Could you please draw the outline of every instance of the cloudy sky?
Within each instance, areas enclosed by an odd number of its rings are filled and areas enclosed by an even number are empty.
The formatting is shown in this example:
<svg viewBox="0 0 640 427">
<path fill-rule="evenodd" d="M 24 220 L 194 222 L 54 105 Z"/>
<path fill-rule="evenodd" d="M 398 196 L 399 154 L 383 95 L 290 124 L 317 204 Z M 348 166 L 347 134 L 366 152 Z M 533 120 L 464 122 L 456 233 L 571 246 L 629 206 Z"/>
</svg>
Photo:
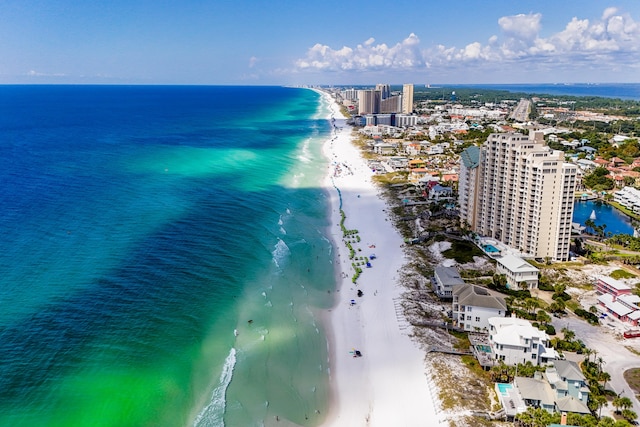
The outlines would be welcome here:
<svg viewBox="0 0 640 427">
<path fill-rule="evenodd" d="M 0 83 L 111 83 L 134 84 L 291 84 L 468 83 L 640 82 L 640 0 L 460 0 L 456 1 L 308 0 L 121 0 L 99 1 L 65 0 L 1 0 L 0 5 Z"/>
</svg>

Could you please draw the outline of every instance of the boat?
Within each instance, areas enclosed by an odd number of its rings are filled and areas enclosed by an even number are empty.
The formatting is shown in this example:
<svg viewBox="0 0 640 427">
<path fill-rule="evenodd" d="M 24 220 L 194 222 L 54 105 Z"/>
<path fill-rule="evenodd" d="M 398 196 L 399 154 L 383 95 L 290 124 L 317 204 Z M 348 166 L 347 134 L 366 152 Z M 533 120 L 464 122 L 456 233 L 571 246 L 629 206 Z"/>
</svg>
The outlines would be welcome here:
<svg viewBox="0 0 640 427">
<path fill-rule="evenodd" d="M 595 210 L 592 210 L 592 212 L 589 218 L 592 220 L 595 220 L 596 218 Z"/>
</svg>

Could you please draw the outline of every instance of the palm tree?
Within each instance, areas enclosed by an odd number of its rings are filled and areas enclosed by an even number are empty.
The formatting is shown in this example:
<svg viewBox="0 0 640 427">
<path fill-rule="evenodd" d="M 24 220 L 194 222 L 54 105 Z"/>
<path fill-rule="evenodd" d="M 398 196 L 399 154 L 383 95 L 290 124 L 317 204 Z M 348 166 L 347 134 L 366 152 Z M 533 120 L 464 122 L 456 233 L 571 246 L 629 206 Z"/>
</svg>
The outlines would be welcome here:
<svg viewBox="0 0 640 427">
<path fill-rule="evenodd" d="M 598 408 L 598 418 L 601 418 L 601 413 L 602 407 L 606 405 L 607 404 L 607 400 L 605 396 L 603 395 L 598 395 L 596 396 L 592 396 L 596 403 Z"/>
<path fill-rule="evenodd" d="M 636 419 L 637 419 L 637 414 L 633 411 L 629 409 L 623 409 L 621 415 L 622 413 L 623 418 L 630 422 Z"/>
<path fill-rule="evenodd" d="M 585 356 L 585 359 L 587 363 L 588 364 L 590 360 L 590 355 L 594 352 L 591 349 L 587 348 L 585 348 L 583 352 Z"/>
<path fill-rule="evenodd" d="M 601 371 L 599 375 L 599 381 L 603 381 L 603 390 L 606 390 L 606 386 L 607 382 L 611 380 L 611 377 L 609 373 Z"/>
<path fill-rule="evenodd" d="M 572 341 L 575 336 L 575 332 L 565 327 L 566 328 L 562 328 L 561 331 L 563 334 L 565 340 L 570 342 L 571 341 Z M 587 352 L 585 349 L 585 354 L 586 356 Z"/>
</svg>

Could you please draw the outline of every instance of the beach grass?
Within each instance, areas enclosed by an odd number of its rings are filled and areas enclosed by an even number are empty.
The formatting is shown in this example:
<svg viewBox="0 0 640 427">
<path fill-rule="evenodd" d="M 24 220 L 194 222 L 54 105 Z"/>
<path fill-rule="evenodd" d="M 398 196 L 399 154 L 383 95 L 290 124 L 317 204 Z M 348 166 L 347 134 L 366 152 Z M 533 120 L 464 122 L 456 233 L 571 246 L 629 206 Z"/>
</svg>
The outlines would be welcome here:
<svg viewBox="0 0 640 427">
<path fill-rule="evenodd" d="M 456 260 L 458 263 L 463 264 L 475 261 L 474 260 L 474 257 L 479 256 L 484 256 L 484 253 L 476 246 L 470 242 L 466 241 L 461 241 L 455 240 L 450 243 L 452 244 L 451 248 L 444 251 L 442 253 L 443 256 Z"/>
</svg>

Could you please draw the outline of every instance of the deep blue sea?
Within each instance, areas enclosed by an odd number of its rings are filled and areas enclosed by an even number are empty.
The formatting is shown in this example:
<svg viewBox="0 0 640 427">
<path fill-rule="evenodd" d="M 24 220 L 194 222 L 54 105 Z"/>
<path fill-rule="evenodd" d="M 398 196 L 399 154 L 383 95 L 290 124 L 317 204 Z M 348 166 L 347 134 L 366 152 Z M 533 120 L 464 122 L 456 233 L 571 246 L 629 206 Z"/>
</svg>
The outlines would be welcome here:
<svg viewBox="0 0 640 427">
<path fill-rule="evenodd" d="M 548 84 L 480 84 L 458 85 L 441 85 L 444 87 L 467 87 L 498 90 L 505 90 L 511 92 L 520 92 L 532 94 L 565 95 L 574 96 L 590 96 L 612 98 L 617 98 L 625 100 L 640 100 L 640 83 L 574 83 L 570 84 L 564 83 Z"/>
<path fill-rule="evenodd" d="M 327 165 L 320 148 L 331 132 L 322 98 L 312 90 L 275 87 L 109 86 L 0 86 L 0 391 L 0 426 L 258 426 L 272 423 L 275 418 L 301 425 L 319 425 L 328 403 L 327 344 L 320 317 L 331 304 L 335 282 L 330 242 L 324 237 L 328 222 L 326 195 L 318 188 Z"/>
</svg>

